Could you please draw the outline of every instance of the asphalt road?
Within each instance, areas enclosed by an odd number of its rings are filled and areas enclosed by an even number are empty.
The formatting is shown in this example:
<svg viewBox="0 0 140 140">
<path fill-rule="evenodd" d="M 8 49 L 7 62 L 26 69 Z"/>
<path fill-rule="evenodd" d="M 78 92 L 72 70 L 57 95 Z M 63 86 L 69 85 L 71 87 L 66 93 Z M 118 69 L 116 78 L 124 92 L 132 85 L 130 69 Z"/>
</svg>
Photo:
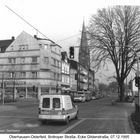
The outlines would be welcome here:
<svg viewBox="0 0 140 140">
<path fill-rule="evenodd" d="M 0 133 L 5 134 L 14 133 L 14 134 L 18 133 L 25 134 L 75 134 L 132 134 L 132 130 L 129 121 L 129 116 L 134 109 L 134 105 L 131 103 L 118 103 L 114 105 L 111 104 L 112 97 L 101 98 L 103 99 L 94 100 L 84 103 L 75 103 L 78 105 L 79 109 L 79 119 L 77 120 L 72 120 L 67 126 L 63 123 L 59 122 L 52 122 L 42 125 L 38 120 L 38 103 L 35 101 L 29 101 L 25 102 L 23 101 L 15 103 L 9 104 L 4 105 L 8 106 L 7 109 L 0 110 Z M 11 107 L 11 109 L 8 109 L 8 107 Z"/>
</svg>

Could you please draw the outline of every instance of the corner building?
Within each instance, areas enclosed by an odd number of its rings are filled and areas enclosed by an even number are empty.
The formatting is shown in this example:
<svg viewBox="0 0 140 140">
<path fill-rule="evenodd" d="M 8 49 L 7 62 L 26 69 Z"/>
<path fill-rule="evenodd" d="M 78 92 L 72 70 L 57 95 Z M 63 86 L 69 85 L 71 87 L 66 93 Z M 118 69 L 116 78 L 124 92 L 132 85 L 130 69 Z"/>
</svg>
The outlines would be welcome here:
<svg viewBox="0 0 140 140">
<path fill-rule="evenodd" d="M 12 93 L 12 89 L 14 89 L 14 93 L 16 94 L 16 97 L 21 95 L 21 94 L 27 98 L 30 97 L 38 97 L 42 94 L 56 94 L 56 91 L 60 92 L 61 82 L 61 47 L 53 42 L 53 41 L 41 38 L 36 37 L 35 35 L 34 37 L 23 31 L 9 46 L 6 50 L 5 53 L 0 54 L 0 83 L 4 82 L 6 86 L 5 89 L 5 94 L 10 94 Z"/>
</svg>

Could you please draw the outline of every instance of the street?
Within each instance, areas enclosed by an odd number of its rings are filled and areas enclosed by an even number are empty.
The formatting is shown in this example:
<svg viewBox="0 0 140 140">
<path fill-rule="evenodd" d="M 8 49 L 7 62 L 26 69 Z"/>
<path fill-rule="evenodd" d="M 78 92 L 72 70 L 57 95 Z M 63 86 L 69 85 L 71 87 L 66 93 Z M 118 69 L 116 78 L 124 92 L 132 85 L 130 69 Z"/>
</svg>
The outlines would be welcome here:
<svg viewBox="0 0 140 140">
<path fill-rule="evenodd" d="M 117 103 L 113 105 L 111 103 L 113 97 L 106 97 L 96 100 L 92 100 L 88 102 L 82 103 L 79 102 L 75 104 L 77 104 L 79 108 L 79 119 L 77 120 L 73 120 L 67 125 L 61 122 L 50 122 L 46 124 L 41 124 L 38 120 L 38 103 L 36 100 L 30 101 L 22 101 L 14 103 L 10 103 L 3 106 L 6 109 L 1 109 L 0 112 L 0 133 L 5 134 L 11 133 L 28 134 L 44 134 L 42 133 L 49 134 L 115 134 L 132 134 L 132 130 L 129 121 L 129 117 L 130 113 L 134 111 L 134 107 L 133 103 Z"/>
</svg>

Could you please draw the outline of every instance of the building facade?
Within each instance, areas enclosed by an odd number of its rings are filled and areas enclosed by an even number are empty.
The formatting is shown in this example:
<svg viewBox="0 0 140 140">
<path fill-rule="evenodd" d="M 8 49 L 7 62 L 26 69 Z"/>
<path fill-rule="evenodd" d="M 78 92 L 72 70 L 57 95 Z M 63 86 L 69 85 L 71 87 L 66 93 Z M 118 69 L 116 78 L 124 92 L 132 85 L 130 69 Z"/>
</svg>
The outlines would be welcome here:
<svg viewBox="0 0 140 140">
<path fill-rule="evenodd" d="M 89 70 L 91 71 L 88 74 L 88 70 L 81 65 L 76 61 L 72 60 L 69 60 L 70 66 L 70 79 L 71 83 L 70 81 L 71 85 L 70 83 L 71 90 L 78 91 L 87 90 L 93 91 L 94 89 L 94 71 Z M 88 76 L 89 78 L 89 83 L 88 80 Z M 88 90 L 88 85 L 89 85 L 89 89 Z"/>
<path fill-rule="evenodd" d="M 61 76 L 62 74 L 61 88 L 62 92 L 64 92 L 70 90 L 70 64 L 68 62 L 68 57 L 66 52 L 61 52 L 61 57 L 62 71 Z"/>
<path fill-rule="evenodd" d="M 70 65 L 70 90 L 73 91 L 77 91 L 77 62 L 73 60 L 70 60 L 68 61 Z"/>
<path fill-rule="evenodd" d="M 0 83 L 4 82 L 6 86 L 6 90 L 13 88 L 14 90 L 14 95 L 16 90 L 18 94 L 22 94 L 26 97 L 35 96 L 39 96 L 42 94 L 54 94 L 59 91 L 60 91 L 61 87 L 61 47 L 50 40 L 39 38 L 36 36 L 32 36 L 25 32 L 22 32 L 9 46 L 6 50 L 5 53 L 0 54 Z M 8 93 L 8 91 L 5 92 Z"/>
</svg>

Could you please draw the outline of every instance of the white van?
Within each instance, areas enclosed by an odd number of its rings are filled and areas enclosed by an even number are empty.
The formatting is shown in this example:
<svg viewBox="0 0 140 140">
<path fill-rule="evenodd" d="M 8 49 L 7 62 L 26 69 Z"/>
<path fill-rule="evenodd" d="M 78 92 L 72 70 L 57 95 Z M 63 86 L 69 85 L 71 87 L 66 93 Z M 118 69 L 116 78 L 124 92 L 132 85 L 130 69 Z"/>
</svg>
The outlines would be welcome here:
<svg viewBox="0 0 140 140">
<path fill-rule="evenodd" d="M 75 118 L 76 120 L 78 117 L 78 109 L 77 105 L 73 104 L 70 96 L 68 95 L 42 95 L 40 99 L 39 108 L 39 120 L 43 122 L 48 120 L 65 121 L 67 123 L 69 123 L 69 119 L 70 120 Z"/>
</svg>

